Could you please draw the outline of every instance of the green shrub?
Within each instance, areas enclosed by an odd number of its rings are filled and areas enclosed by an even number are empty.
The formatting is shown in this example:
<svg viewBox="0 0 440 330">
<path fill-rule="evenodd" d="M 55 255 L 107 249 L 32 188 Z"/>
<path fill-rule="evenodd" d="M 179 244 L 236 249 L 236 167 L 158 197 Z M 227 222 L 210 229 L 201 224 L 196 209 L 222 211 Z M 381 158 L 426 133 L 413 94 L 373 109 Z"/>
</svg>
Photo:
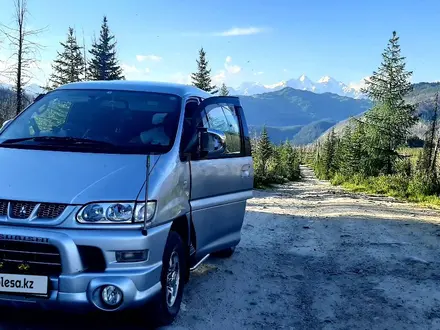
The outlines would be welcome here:
<svg viewBox="0 0 440 330">
<path fill-rule="evenodd" d="M 418 172 L 410 179 L 408 187 L 408 194 L 414 196 L 418 196 L 422 195 L 426 196 L 430 195 L 437 194 L 439 190 L 439 184 L 437 180 L 433 174 L 423 173 Z"/>
</svg>

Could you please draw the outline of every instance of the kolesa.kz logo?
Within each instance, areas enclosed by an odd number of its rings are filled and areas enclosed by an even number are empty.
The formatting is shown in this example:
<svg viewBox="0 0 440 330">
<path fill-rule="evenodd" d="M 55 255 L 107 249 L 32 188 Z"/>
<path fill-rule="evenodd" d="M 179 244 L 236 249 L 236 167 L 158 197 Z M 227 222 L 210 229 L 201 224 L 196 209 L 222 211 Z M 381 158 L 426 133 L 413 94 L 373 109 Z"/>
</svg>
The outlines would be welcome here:
<svg viewBox="0 0 440 330">
<path fill-rule="evenodd" d="M 9 288 L 14 288 L 29 289 L 33 289 L 34 281 L 30 280 L 27 280 L 25 277 L 22 282 L 22 280 L 12 280 L 6 279 L 5 281 L 3 277 L 0 277 L 0 287 Z"/>
</svg>

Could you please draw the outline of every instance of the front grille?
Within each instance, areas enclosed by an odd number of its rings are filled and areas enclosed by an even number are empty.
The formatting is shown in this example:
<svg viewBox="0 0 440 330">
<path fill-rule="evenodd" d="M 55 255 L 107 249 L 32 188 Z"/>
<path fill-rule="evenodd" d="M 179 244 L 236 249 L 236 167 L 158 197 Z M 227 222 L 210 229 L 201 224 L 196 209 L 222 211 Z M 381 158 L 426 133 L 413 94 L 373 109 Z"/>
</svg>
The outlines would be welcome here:
<svg viewBox="0 0 440 330">
<path fill-rule="evenodd" d="M 59 276 L 61 273 L 61 257 L 58 250 L 55 246 L 47 244 L 42 244 L 27 242 L 17 242 L 2 240 L 0 240 L 0 273 L 26 274 L 55 276 Z"/>
<path fill-rule="evenodd" d="M 0 200 L 0 216 L 5 216 L 7 215 L 8 207 L 8 201 L 2 200 Z"/>
<path fill-rule="evenodd" d="M 30 215 L 34 209 L 36 205 L 36 203 L 30 202 L 26 202 L 15 201 L 11 202 L 11 211 L 10 216 L 13 218 L 21 219 L 25 219 L 29 218 Z"/>
<path fill-rule="evenodd" d="M 38 209 L 37 216 L 39 218 L 51 219 L 56 218 L 61 215 L 61 213 L 65 210 L 66 206 L 65 204 L 56 204 L 42 203 L 39 207 Z"/>
<path fill-rule="evenodd" d="M 28 219 L 37 206 L 38 208 L 36 213 L 36 217 L 42 219 L 54 219 L 59 217 L 67 207 L 67 204 L 49 203 L 42 203 L 23 201 L 16 201 L 0 200 L 0 216 L 7 216 L 8 212 L 10 217 L 16 219 Z"/>
</svg>

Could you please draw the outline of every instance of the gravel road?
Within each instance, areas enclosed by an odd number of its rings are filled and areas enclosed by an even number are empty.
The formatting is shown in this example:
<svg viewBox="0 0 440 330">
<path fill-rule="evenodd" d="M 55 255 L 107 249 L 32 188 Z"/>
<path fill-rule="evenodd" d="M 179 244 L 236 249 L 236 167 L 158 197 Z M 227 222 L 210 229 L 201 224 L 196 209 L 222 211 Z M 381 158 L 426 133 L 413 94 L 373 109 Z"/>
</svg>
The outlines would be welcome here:
<svg viewBox="0 0 440 330">
<path fill-rule="evenodd" d="M 181 311 L 175 323 L 165 329 L 228 329 L 440 329 L 440 213 L 388 198 L 354 194 L 317 180 L 309 169 L 302 167 L 304 181 L 276 187 L 271 191 L 256 191 L 253 199 L 249 201 L 240 244 L 232 258 L 223 260 L 211 258 L 192 274 L 191 280 L 187 287 Z M 87 325 L 95 329 L 142 329 L 132 321 L 112 320 L 103 322 L 87 318 L 79 320 L 63 316 L 53 322 L 53 314 L 44 313 L 37 315 L 14 314 L 1 318 L 0 329 L 53 329 L 66 328 L 85 329 Z"/>
</svg>

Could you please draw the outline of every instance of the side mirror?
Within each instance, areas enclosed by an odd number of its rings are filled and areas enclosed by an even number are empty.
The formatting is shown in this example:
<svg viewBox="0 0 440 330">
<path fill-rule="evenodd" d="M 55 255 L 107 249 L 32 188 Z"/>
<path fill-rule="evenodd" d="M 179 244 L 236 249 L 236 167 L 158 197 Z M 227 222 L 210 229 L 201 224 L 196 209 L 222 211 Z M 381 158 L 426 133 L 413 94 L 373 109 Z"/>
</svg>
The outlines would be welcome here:
<svg viewBox="0 0 440 330">
<path fill-rule="evenodd" d="M 4 121 L 0 129 L 2 130 L 13 120 L 11 119 Z"/>
<path fill-rule="evenodd" d="M 213 129 L 202 128 L 200 131 L 200 152 L 201 156 L 215 156 L 220 155 L 224 153 L 226 149 L 226 138 L 225 134 L 221 131 Z"/>
</svg>

